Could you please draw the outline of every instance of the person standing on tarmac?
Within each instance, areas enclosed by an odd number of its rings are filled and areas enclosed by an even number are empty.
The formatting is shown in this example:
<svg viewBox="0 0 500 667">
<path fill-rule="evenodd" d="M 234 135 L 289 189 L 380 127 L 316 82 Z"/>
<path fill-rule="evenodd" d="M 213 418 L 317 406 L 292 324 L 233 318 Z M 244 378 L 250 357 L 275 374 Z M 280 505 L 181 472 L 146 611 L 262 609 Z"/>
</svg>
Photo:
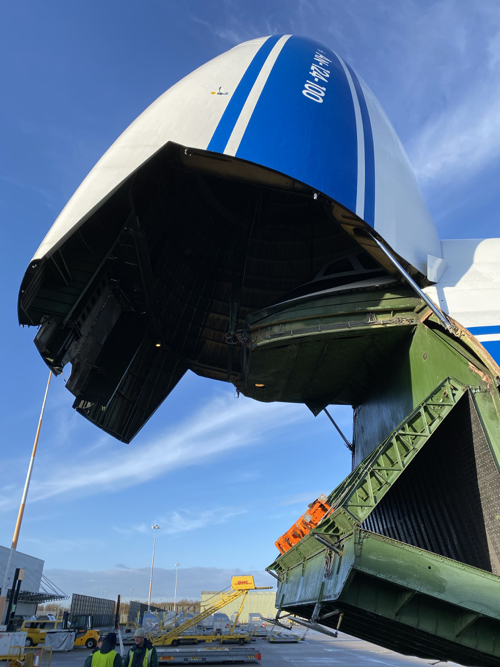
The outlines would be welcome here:
<svg viewBox="0 0 500 667">
<path fill-rule="evenodd" d="M 144 629 L 140 628 L 135 631 L 134 639 L 135 641 L 135 646 L 131 648 L 123 662 L 123 667 L 159 667 L 159 664 L 156 649 L 152 644 L 150 640 L 146 638 Z"/>
<path fill-rule="evenodd" d="M 122 667 L 122 661 L 121 656 L 115 651 L 116 643 L 116 633 L 108 633 L 102 642 L 99 641 L 95 650 L 87 658 L 84 664 L 84 667 Z"/>
</svg>

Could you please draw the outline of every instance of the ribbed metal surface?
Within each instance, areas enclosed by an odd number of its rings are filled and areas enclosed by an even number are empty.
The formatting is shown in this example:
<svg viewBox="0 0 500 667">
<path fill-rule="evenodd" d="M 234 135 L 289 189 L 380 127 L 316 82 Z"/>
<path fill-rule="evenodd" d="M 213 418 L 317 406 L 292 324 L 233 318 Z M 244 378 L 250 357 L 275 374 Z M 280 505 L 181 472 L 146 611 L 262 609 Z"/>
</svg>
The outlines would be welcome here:
<svg viewBox="0 0 500 667">
<path fill-rule="evenodd" d="M 386 618 L 379 614 L 370 612 L 359 608 L 342 605 L 343 616 L 340 626 L 340 630 L 345 633 L 405 655 L 415 656 L 425 660 L 449 662 L 454 661 L 459 664 L 477 667 L 500 667 L 500 659 L 494 655 L 489 655 L 477 650 L 437 637 L 431 632 L 414 628 Z M 286 610 L 305 618 L 310 618 L 315 605 L 300 605 Z M 497 626 L 489 619 L 483 619 L 484 632 L 490 634 L 493 643 L 497 633 Z M 322 621 L 322 625 L 336 629 L 339 622 L 339 615 L 334 615 Z M 322 611 L 325 615 L 339 607 L 337 603 L 323 604 Z M 446 614 L 446 605 L 442 604 L 441 611 Z"/>
<path fill-rule="evenodd" d="M 115 610 L 115 601 L 77 594 L 73 594 L 69 613 L 71 618 L 82 615 L 92 615 L 94 627 L 114 626 Z"/>
<path fill-rule="evenodd" d="M 491 572 L 499 573 L 500 541 L 500 521 L 494 517 L 500 516 L 500 478 L 470 392 L 461 400 L 388 494 L 365 521 L 363 528 Z"/>
<path fill-rule="evenodd" d="M 487 537 L 489 553 L 491 564 L 491 571 L 500 575 L 500 480 L 498 468 L 493 455 L 471 394 L 469 392 L 469 401 L 471 412 L 471 420 L 480 500 Z"/>
</svg>

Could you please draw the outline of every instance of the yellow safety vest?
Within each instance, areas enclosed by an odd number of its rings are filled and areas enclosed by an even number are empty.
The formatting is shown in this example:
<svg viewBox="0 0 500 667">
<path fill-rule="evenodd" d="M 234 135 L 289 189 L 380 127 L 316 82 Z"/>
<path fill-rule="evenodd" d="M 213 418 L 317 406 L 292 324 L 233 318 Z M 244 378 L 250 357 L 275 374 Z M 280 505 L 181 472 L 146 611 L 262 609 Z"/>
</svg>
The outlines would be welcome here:
<svg viewBox="0 0 500 667">
<path fill-rule="evenodd" d="M 92 667 L 113 667 L 114 659 L 118 652 L 112 650 L 107 653 L 103 654 L 99 651 L 93 654 L 92 659 L 92 664 L 91 662 Z"/>
<path fill-rule="evenodd" d="M 143 667 L 149 667 L 151 660 L 152 649 L 147 649 L 146 647 L 146 652 L 144 656 L 143 661 L 142 663 Z M 134 656 L 134 651 L 130 650 L 129 653 L 129 660 L 128 667 L 132 667 L 133 660 Z"/>
</svg>

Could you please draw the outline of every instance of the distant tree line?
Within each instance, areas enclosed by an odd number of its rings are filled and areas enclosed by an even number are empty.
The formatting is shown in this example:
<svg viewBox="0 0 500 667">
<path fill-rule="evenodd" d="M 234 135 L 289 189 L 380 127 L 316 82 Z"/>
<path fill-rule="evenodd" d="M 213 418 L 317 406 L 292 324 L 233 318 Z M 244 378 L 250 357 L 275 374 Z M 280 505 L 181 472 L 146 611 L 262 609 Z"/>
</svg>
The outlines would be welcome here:
<svg viewBox="0 0 500 667">
<path fill-rule="evenodd" d="M 196 612 L 200 612 L 200 601 L 185 598 L 177 601 L 176 606 L 178 612 L 191 611 Z M 157 608 L 159 607 L 166 611 L 174 611 L 174 603 L 171 601 L 159 602 L 153 601 L 152 605 Z M 120 614 L 127 614 L 129 609 L 129 603 L 125 602 L 120 605 Z"/>
<path fill-rule="evenodd" d="M 49 603 L 37 606 L 37 614 L 54 614 L 55 616 L 59 616 L 69 608 L 69 602 L 68 600 L 68 607 L 64 606 L 59 603 Z M 193 612 L 199 612 L 200 608 L 200 601 L 184 598 L 176 602 L 177 611 L 180 613 L 186 611 Z M 166 611 L 174 611 L 174 604 L 172 601 L 156 602 L 156 601 L 152 603 L 156 607 L 160 607 Z M 129 608 L 129 602 L 122 602 L 120 606 L 120 614 L 128 614 Z"/>
</svg>

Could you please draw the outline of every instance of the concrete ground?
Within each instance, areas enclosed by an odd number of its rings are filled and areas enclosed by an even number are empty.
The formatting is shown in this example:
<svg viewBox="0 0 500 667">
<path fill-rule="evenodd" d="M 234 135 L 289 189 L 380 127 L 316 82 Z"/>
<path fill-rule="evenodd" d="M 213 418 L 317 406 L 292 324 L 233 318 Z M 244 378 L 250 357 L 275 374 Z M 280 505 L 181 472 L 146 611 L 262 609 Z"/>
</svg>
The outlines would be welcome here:
<svg viewBox="0 0 500 667">
<path fill-rule="evenodd" d="M 279 644 L 270 643 L 263 639 L 259 639 L 251 644 L 252 649 L 257 648 L 262 654 L 261 667 L 318 667 L 330 665 L 334 667 L 378 667 L 384 665 L 388 667 L 407 667 L 428 665 L 436 662 L 401 655 L 342 633 L 336 639 L 315 632 L 309 631 L 306 636 L 306 641 L 293 644 Z M 90 651 L 79 648 L 67 653 L 54 653 L 52 658 L 51 667 L 83 667 L 84 662 Z M 457 663 L 447 663 L 447 665 L 454 665 Z"/>
</svg>

